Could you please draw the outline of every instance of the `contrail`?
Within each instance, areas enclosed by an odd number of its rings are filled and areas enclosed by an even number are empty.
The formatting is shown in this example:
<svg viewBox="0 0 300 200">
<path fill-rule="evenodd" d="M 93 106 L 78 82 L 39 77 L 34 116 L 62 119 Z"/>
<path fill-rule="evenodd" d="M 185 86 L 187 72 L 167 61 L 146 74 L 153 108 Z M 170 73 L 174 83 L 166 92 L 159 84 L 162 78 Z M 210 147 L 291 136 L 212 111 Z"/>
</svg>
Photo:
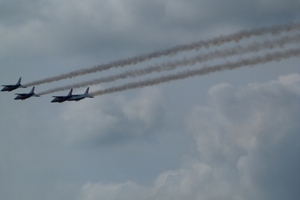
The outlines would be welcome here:
<svg viewBox="0 0 300 200">
<path fill-rule="evenodd" d="M 163 76 L 157 78 L 145 80 L 144 81 L 132 82 L 121 86 L 113 87 L 106 89 L 93 92 L 91 95 L 95 96 L 113 93 L 131 89 L 138 88 L 155 85 L 163 83 L 191 77 L 196 76 L 200 76 L 215 72 L 234 69 L 247 66 L 252 66 L 269 62 L 274 61 L 279 61 L 283 59 L 287 59 L 291 57 L 300 56 L 300 47 L 295 49 L 291 49 L 286 51 L 270 53 L 263 56 L 258 56 L 251 58 L 247 59 L 243 59 L 236 62 L 227 62 L 226 64 L 222 64 L 213 66 L 207 66 L 200 69 L 192 70 L 186 70 L 186 71 L 171 75 Z"/>
<path fill-rule="evenodd" d="M 300 30 L 300 23 L 289 23 L 291 24 L 277 26 L 265 27 L 256 29 L 248 30 L 244 30 L 233 34 L 227 35 L 222 35 L 218 37 L 212 39 L 206 40 L 202 40 L 197 42 L 184 45 L 180 45 L 169 49 L 158 51 L 152 53 L 140 55 L 131 58 L 123 59 L 105 64 L 98 65 L 93 67 L 74 71 L 56 76 L 35 81 L 25 84 L 26 86 L 30 86 L 53 82 L 68 78 L 72 78 L 78 76 L 85 75 L 91 73 L 98 72 L 106 70 L 113 68 L 122 67 L 146 61 L 151 59 L 156 58 L 163 56 L 169 56 L 174 55 L 180 52 L 185 51 L 193 50 L 203 48 L 203 47 L 208 48 L 212 46 L 218 46 L 228 42 L 232 42 L 233 41 L 238 42 L 244 38 L 248 38 L 254 36 L 260 36 L 266 34 L 271 34 L 275 35 L 284 32 L 288 32 L 296 30 Z"/>
<path fill-rule="evenodd" d="M 74 84 L 69 85 L 52 89 L 39 93 L 39 95 L 43 95 L 51 93 L 65 90 L 73 88 L 86 87 L 84 86 L 95 85 L 106 82 L 110 82 L 115 81 L 119 79 L 124 79 L 130 77 L 135 77 L 157 72 L 172 70 L 180 66 L 192 65 L 198 62 L 203 62 L 211 60 L 218 58 L 224 58 L 229 56 L 240 55 L 251 52 L 259 51 L 265 49 L 272 49 L 278 47 L 283 47 L 288 44 L 293 43 L 300 43 L 300 34 L 297 34 L 293 36 L 283 36 L 275 40 L 265 40 L 264 42 L 260 43 L 255 42 L 245 47 L 238 45 L 232 48 L 222 50 L 218 50 L 205 54 L 201 54 L 191 58 L 179 60 L 171 62 L 168 62 L 161 64 L 153 66 L 149 66 L 145 68 L 141 69 L 134 70 L 130 70 L 120 74 L 110 76 Z"/>
</svg>

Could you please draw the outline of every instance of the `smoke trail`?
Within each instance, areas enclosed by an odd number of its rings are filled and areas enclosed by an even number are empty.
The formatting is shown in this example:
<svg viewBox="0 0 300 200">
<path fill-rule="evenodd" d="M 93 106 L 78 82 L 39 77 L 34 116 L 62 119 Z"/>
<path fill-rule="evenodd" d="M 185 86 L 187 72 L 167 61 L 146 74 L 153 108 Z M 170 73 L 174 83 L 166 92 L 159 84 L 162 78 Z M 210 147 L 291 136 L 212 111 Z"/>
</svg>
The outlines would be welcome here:
<svg viewBox="0 0 300 200">
<path fill-rule="evenodd" d="M 150 59 L 157 58 L 163 56 L 168 56 L 176 54 L 183 51 L 198 49 L 203 47 L 208 48 L 212 46 L 218 46 L 228 42 L 232 42 L 233 41 L 238 42 L 244 38 L 248 38 L 252 36 L 258 36 L 266 34 L 271 34 L 275 35 L 281 32 L 288 32 L 296 30 L 300 30 L 300 23 L 292 23 L 286 25 L 266 27 L 256 29 L 248 30 L 244 30 L 233 34 L 227 35 L 222 35 L 218 37 L 212 39 L 199 41 L 194 43 L 184 45 L 180 45 L 166 50 L 158 51 L 148 54 L 139 55 L 131 58 L 123 59 L 105 64 L 98 65 L 93 67 L 74 71 L 56 76 L 39 80 L 25 84 L 26 86 L 30 86 L 53 82 L 68 78 L 72 78 L 78 76 L 101 71 L 107 70 L 111 68 L 122 67 L 142 62 Z"/>
<path fill-rule="evenodd" d="M 150 86 L 181 79 L 183 79 L 195 76 L 200 76 L 215 72 L 234 69 L 246 66 L 251 66 L 255 65 L 262 64 L 273 61 L 279 61 L 283 59 L 287 59 L 291 57 L 300 56 L 300 48 L 296 48 L 281 52 L 270 53 L 263 56 L 258 56 L 251 58 L 247 59 L 243 59 L 232 63 L 228 62 L 225 64 L 216 65 L 211 67 L 207 66 L 203 68 L 194 70 L 186 70 L 186 71 L 171 75 L 158 77 L 159 78 L 150 79 L 143 81 L 133 82 L 117 87 L 113 87 L 106 89 L 93 92 L 91 95 L 95 96 L 113 93 L 136 88 L 141 88 L 146 86 Z"/>
<path fill-rule="evenodd" d="M 224 58 L 229 56 L 245 54 L 245 53 L 254 52 L 264 49 L 272 49 L 276 47 L 284 47 L 284 45 L 291 43 L 300 43 L 300 34 L 297 34 L 293 36 L 284 36 L 275 40 L 266 40 L 262 43 L 258 43 L 254 42 L 254 43 L 245 47 L 239 46 L 241 45 L 236 45 L 235 47 L 223 50 L 217 50 L 213 52 L 205 54 L 201 54 L 194 57 L 188 59 L 184 59 L 172 62 L 167 62 L 159 65 L 146 67 L 145 69 L 130 70 L 120 74 L 110 76 L 83 82 L 77 84 L 73 84 L 48 90 L 43 92 L 39 93 L 39 95 L 43 95 L 59 91 L 67 90 L 67 89 L 83 87 L 91 85 L 95 85 L 106 82 L 110 82 L 115 81 L 119 79 L 124 79 L 130 77 L 135 77 L 157 72 L 172 70 L 180 66 L 192 65 L 198 62 L 203 62 L 214 59 L 219 58 Z"/>
</svg>

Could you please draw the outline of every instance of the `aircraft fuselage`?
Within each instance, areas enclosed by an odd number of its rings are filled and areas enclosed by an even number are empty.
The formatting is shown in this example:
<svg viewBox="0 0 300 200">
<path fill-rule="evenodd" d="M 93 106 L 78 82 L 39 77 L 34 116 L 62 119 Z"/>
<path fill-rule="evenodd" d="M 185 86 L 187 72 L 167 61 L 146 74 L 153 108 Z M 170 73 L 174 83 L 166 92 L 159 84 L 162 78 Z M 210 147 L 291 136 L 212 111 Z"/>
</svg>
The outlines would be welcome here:
<svg viewBox="0 0 300 200">
<path fill-rule="evenodd" d="M 19 85 L 6 85 L 5 87 L 4 85 L 4 89 L 3 87 L 1 91 L 9 91 L 9 92 L 14 90 L 20 87 Z"/>
<path fill-rule="evenodd" d="M 27 94 L 18 94 L 15 98 L 15 100 L 24 100 L 33 96 L 35 94 L 29 94 L 31 93 Z"/>
<path fill-rule="evenodd" d="M 79 101 L 87 97 L 86 95 L 73 95 L 67 100 L 70 101 Z"/>
<path fill-rule="evenodd" d="M 60 96 L 62 97 L 56 97 L 50 102 L 54 103 L 58 102 L 56 103 L 61 103 L 68 100 L 70 97 L 64 96 Z"/>
</svg>

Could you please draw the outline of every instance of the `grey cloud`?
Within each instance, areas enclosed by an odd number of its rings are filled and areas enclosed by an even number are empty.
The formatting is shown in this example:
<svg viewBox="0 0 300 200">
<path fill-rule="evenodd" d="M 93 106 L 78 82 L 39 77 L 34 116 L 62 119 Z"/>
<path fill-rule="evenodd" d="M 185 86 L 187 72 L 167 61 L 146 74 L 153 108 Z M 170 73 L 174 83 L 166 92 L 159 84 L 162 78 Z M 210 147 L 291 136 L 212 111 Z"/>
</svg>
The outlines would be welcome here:
<svg viewBox="0 0 300 200">
<path fill-rule="evenodd" d="M 285 76 L 275 83 L 255 84 L 240 88 L 226 84 L 213 88 L 208 95 L 209 103 L 195 108 L 188 118 L 190 135 L 187 131 L 180 134 L 182 117 L 197 99 L 203 99 L 202 92 L 223 78 L 241 83 L 240 79 L 262 81 L 283 73 L 298 70 L 290 65 L 297 60 L 290 60 L 281 70 L 279 65 L 269 66 L 271 70 L 266 73 L 265 68 L 258 68 L 245 76 L 239 76 L 241 71 L 194 79 L 162 86 L 168 95 L 167 120 L 165 115 L 164 95 L 159 92 L 144 90 L 136 96 L 135 91 L 73 103 L 54 105 L 49 103 L 51 97 L 47 96 L 22 102 L 13 102 L 14 93 L 1 93 L 0 174 L 0 195 L 2 199 L 74 199 L 83 184 L 81 199 L 118 198 L 127 199 L 165 199 L 175 194 L 180 198 L 189 198 L 242 199 L 260 198 L 263 192 L 266 198 L 275 196 L 290 198 L 298 194 L 294 188 L 299 186 L 297 174 L 299 150 L 295 143 L 299 138 L 293 130 L 298 130 L 299 108 L 299 85 L 294 78 Z M 22 75 L 25 83 L 34 79 L 58 74 L 104 62 L 161 49 L 243 29 L 276 24 L 294 20 L 295 15 L 299 16 L 298 1 L 264 1 L 265 5 L 259 5 L 259 12 L 255 12 L 256 1 L 228 1 L 227 5 L 222 1 L 139 1 L 135 0 L 91 1 L 6 1 L 1 1 L 0 24 L 0 48 L 2 84 L 10 83 Z M 206 142 L 205 146 L 198 146 L 193 161 L 183 161 L 181 168 L 177 169 L 182 149 Z M 119 144 L 88 150 L 65 144 L 66 140 L 72 144 L 93 143 L 98 144 Z M 143 139 L 153 135 L 157 136 L 155 144 Z M 273 138 L 271 132 L 278 133 L 273 147 L 270 142 Z M 153 185 L 145 186 L 140 183 L 155 179 Z M 186 6 L 174 8 L 177 2 Z M 280 184 L 293 184 L 289 189 Z M 284 129 L 283 121 L 291 128 Z M 205 12 L 196 12 L 200 6 Z M 191 143 L 190 134 L 197 143 Z M 258 135 L 262 132 L 267 132 L 264 137 Z M 134 142 L 124 145 L 129 139 Z M 254 192 L 252 197 L 246 190 Z M 175 11 L 181 8 L 183 13 Z M 277 152 L 270 157 L 271 152 Z M 163 126 L 167 121 L 168 127 Z"/>
<path fill-rule="evenodd" d="M 47 108 L 47 112 L 32 112 L 40 108 L 40 101 L 26 102 L 20 103 L 12 102 L 12 94 L 2 94 L 0 100 L 2 105 L 1 110 L 2 116 L 0 122 L 1 125 L 0 142 L 1 157 L 0 162 L 0 196 L 4 199 L 29 199 L 52 198 L 60 198 L 66 196 L 73 196 L 73 194 L 62 191 L 58 184 L 60 181 L 64 182 L 63 177 L 67 176 L 65 172 L 64 167 L 68 160 L 63 151 L 55 141 L 57 141 L 53 133 L 53 127 L 47 127 L 48 116 L 52 114 Z"/>
<path fill-rule="evenodd" d="M 299 101 L 300 95 L 298 88 L 300 84 L 300 74 L 292 74 L 285 76 L 281 76 L 278 80 L 265 83 L 257 83 L 237 88 L 224 83 L 212 87 L 209 91 L 207 105 L 196 106 L 188 119 L 188 129 L 193 135 L 197 143 L 198 156 L 190 157 L 183 162 L 181 169 L 165 171 L 158 176 L 151 186 L 143 186 L 133 182 L 109 184 L 101 183 L 86 183 L 81 190 L 81 200 L 111 199 L 131 199 L 135 198 L 152 200 L 167 199 L 245 199 L 296 199 L 299 195 L 299 147 L 298 143 L 300 126 L 298 122 L 300 111 Z"/>
<path fill-rule="evenodd" d="M 212 114 L 214 125 L 213 127 L 202 122 L 198 126 L 192 118 L 192 129 L 197 139 L 200 156 L 200 160 L 207 161 L 207 157 L 220 164 L 225 163 L 238 167 L 237 173 L 243 186 L 242 191 L 249 191 L 251 192 L 243 194 L 245 199 L 294 199 L 300 194 L 296 188 L 300 185 L 298 172 L 299 164 L 299 146 L 295 143 L 299 138 L 298 134 L 300 127 L 297 121 L 300 112 L 298 103 L 300 96 L 299 90 L 292 89 L 300 83 L 299 76 L 291 75 L 282 78 L 293 84 L 285 85 L 280 80 L 264 84 L 253 84 L 236 90 L 229 85 L 223 84 L 212 88 L 209 93 L 210 105 L 211 111 L 206 108 L 199 107 L 199 115 L 203 121 L 205 115 L 210 119 Z M 203 133 L 200 129 L 207 127 Z M 204 145 L 206 141 L 211 145 Z"/>
<path fill-rule="evenodd" d="M 47 4 L 46 2 L 38 0 L 25 0 L 21 2 L 17 0 L 12 0 L 10 1 L 4 0 L 0 2 L 0 24 L 3 26 L 7 26 L 7 28 L 20 26 L 22 24 L 26 23 L 31 20 L 35 20 L 37 18 L 41 18 L 42 16 L 41 12 L 42 10 Z"/>
<path fill-rule="evenodd" d="M 127 99 L 121 96 L 112 100 L 108 97 L 99 101 L 87 102 L 89 101 L 79 102 L 75 105 L 69 104 L 67 108 L 63 111 L 59 120 L 61 121 L 67 131 L 66 132 L 65 137 L 68 142 L 76 143 L 109 144 L 117 143 L 136 138 L 147 138 L 152 133 L 160 129 L 163 123 L 164 115 L 164 105 L 163 100 L 164 98 L 160 90 L 153 88 L 147 88 L 141 91 L 138 95 L 130 99 Z"/>
<path fill-rule="evenodd" d="M 293 20 L 299 12 L 299 1 L 279 1 L 274 2 L 264 1 L 240 1 L 232 0 L 226 3 L 219 1 L 184 1 L 180 0 L 172 1 L 141 1 L 131 0 L 123 1 L 118 0 L 114 1 L 72 1 L 54 2 L 29 1 L 21 5 L 16 1 L 4 1 L 4 7 L 12 8 L 11 15 L 2 16 L 6 24 L 15 24 L 10 21 L 19 21 L 13 28 L 9 26 L 0 26 L 2 45 L 0 51 L 5 55 L 10 54 L 22 56 L 26 55 L 53 56 L 63 55 L 93 54 L 97 55 L 101 52 L 119 52 L 121 45 L 125 49 L 130 49 L 136 52 L 141 49 L 145 52 L 159 48 L 164 48 L 184 43 L 188 41 L 198 40 L 199 34 L 203 32 L 203 26 L 207 29 L 216 27 L 217 25 L 246 27 L 247 24 L 255 27 L 280 21 L 284 22 Z M 256 24 L 259 18 L 260 24 Z M 271 10 L 272 6 L 276 8 Z M 7 18 L 15 18 L 10 20 Z"/>
<path fill-rule="evenodd" d="M 225 24 L 230 25 L 231 23 L 255 25 L 257 26 L 260 22 L 267 23 L 274 23 L 274 20 L 278 21 L 278 16 L 280 16 L 282 20 L 287 20 L 296 16 L 299 11 L 300 2 L 291 0 L 289 1 L 280 0 L 273 2 L 261 0 L 251 1 L 242 1 L 230 0 L 225 2 L 220 0 L 206 1 L 199 1 L 191 0 L 187 1 L 179 0 L 174 1 L 167 1 L 166 11 L 167 9 L 167 25 L 170 24 L 174 28 L 183 28 L 193 30 L 200 30 L 196 27 L 210 26 L 214 26 L 217 24 Z"/>
<path fill-rule="evenodd" d="M 273 139 L 277 138 L 276 131 L 272 131 L 260 139 L 256 149 L 248 155 L 239 159 L 238 166 L 244 182 L 250 184 L 250 188 L 255 192 L 246 194 L 249 198 L 264 199 L 294 199 L 299 197 L 300 193 L 298 189 L 300 185 L 299 180 L 299 171 L 300 163 L 298 158 L 300 149 L 297 143 L 299 140 L 299 127 L 292 127 L 282 131 L 282 127 L 288 126 L 282 122 L 283 123 L 278 123 L 278 127 L 272 127 L 273 130 L 277 128 L 277 132 L 281 132 L 282 135 L 280 139 Z M 299 117 L 299 113 L 294 117 Z"/>
</svg>

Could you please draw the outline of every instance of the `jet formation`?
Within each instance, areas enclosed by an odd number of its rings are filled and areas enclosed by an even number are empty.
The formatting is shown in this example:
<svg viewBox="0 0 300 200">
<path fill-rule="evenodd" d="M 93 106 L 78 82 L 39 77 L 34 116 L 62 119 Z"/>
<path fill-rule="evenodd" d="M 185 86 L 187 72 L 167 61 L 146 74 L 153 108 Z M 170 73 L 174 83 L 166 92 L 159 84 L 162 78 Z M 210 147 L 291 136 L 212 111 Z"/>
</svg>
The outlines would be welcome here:
<svg viewBox="0 0 300 200">
<path fill-rule="evenodd" d="M 52 96 L 55 98 L 50 102 L 53 103 L 61 103 L 65 101 L 79 101 L 85 98 L 93 98 L 93 96 L 89 94 L 89 86 L 83 94 L 78 94 L 72 95 L 73 89 L 71 89 L 67 96 Z M 39 97 L 40 95 L 34 93 L 35 87 L 36 86 L 34 86 L 29 93 L 15 93 L 17 96 L 13 99 L 16 100 L 23 100 L 27 99 L 31 97 Z M 26 88 L 26 86 L 21 85 L 21 76 L 15 85 L 1 85 L 4 87 L 0 90 L 3 92 L 6 91 L 10 92 L 19 88 Z"/>
</svg>

